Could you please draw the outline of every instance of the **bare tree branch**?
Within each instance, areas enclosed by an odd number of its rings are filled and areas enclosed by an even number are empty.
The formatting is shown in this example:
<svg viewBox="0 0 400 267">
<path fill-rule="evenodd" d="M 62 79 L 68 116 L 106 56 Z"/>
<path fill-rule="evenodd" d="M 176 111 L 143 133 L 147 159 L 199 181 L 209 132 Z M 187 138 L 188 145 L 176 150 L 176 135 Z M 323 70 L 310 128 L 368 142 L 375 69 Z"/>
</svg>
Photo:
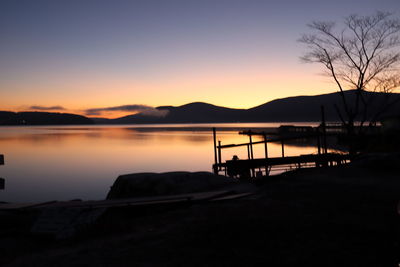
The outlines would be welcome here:
<svg viewBox="0 0 400 267">
<path fill-rule="evenodd" d="M 341 97 L 345 114 L 339 114 L 340 118 L 348 124 L 352 124 L 354 120 L 360 117 L 362 122 L 367 119 L 368 109 L 371 104 L 372 99 L 365 99 L 364 91 L 389 93 L 400 88 L 400 18 L 394 18 L 392 13 L 378 11 L 374 14 L 369 16 L 351 15 L 344 19 L 343 23 L 339 26 L 333 22 L 313 22 L 308 25 L 311 30 L 311 34 L 305 34 L 299 41 L 307 46 L 309 51 L 301 58 L 305 62 L 322 64 L 338 87 Z M 355 99 L 350 103 L 344 91 L 355 90 Z M 338 107 L 334 108 L 339 112 Z"/>
</svg>

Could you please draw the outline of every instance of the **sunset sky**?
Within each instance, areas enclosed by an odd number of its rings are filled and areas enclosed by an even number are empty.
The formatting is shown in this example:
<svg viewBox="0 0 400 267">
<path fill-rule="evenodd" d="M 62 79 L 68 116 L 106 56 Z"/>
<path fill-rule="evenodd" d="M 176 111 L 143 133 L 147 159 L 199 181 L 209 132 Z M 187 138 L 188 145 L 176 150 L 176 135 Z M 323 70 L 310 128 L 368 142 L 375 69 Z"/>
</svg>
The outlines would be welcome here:
<svg viewBox="0 0 400 267">
<path fill-rule="evenodd" d="M 180 105 L 197 101 L 235 108 L 249 108 L 277 98 L 298 95 L 309 95 L 333 92 L 337 89 L 329 79 L 320 75 L 321 66 L 301 63 L 299 59 L 306 47 L 296 41 L 308 30 L 306 24 L 314 20 L 330 20 L 339 21 L 344 17 L 353 13 L 368 15 L 377 10 L 397 12 L 395 16 L 400 16 L 400 0 L 281 0 L 277 1 L 257 0 L 129 0 L 24 0 L 0 0 L 0 110 L 45 110 L 85 114 L 86 109 L 99 109 L 127 105 L 144 105 L 156 107 L 162 105 Z M 115 117 L 127 114 L 114 109 L 102 116 Z"/>
</svg>

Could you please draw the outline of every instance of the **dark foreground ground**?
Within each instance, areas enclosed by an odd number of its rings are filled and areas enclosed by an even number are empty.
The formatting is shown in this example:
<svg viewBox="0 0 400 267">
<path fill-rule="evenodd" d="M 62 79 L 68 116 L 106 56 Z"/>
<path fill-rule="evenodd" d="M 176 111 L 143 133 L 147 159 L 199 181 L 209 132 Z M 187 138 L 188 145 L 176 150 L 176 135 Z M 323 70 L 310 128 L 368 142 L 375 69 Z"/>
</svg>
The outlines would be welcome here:
<svg viewBox="0 0 400 267">
<path fill-rule="evenodd" d="M 400 217 L 397 212 L 397 204 L 400 199 L 400 182 L 399 167 L 395 166 L 391 169 L 374 167 L 371 163 L 362 166 L 350 166 L 328 169 L 312 169 L 298 171 L 267 180 L 256 188 L 256 194 L 247 198 L 222 202 L 206 203 L 182 207 L 142 210 L 130 208 L 110 211 L 104 219 L 72 240 L 54 241 L 29 235 L 23 230 L 25 225 L 23 220 L 11 226 L 5 222 L 0 223 L 8 230 L 1 230 L 0 249 L 1 253 L 0 264 L 7 266 L 223 266 L 400 266 Z M 30 221 L 28 215 L 25 221 Z"/>
</svg>

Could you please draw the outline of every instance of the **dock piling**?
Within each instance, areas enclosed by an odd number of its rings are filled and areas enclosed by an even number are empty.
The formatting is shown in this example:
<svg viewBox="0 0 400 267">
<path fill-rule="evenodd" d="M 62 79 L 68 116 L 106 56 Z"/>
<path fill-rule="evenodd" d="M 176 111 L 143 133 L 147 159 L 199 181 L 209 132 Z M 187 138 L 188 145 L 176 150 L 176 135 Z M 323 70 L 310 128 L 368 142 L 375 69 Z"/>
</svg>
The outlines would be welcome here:
<svg viewBox="0 0 400 267">
<path fill-rule="evenodd" d="M 264 142 L 265 150 L 265 158 L 268 158 L 268 152 L 267 143 L 267 139 L 266 134 L 263 134 L 264 141 L 265 143 Z"/>
<path fill-rule="evenodd" d="M 214 127 L 212 128 L 213 132 L 213 136 L 214 152 L 214 163 L 215 161 L 214 168 L 214 173 L 217 174 L 218 172 L 218 170 L 217 163 L 218 165 L 217 152 L 216 135 L 216 128 Z"/>
<path fill-rule="evenodd" d="M 326 154 L 328 153 L 327 148 L 326 130 L 326 126 L 325 115 L 324 107 L 322 104 L 321 107 L 321 122 L 323 138 L 323 143 L 324 153 Z"/>
<path fill-rule="evenodd" d="M 221 156 L 221 141 L 218 141 L 218 162 L 220 165 L 222 161 Z"/>
<path fill-rule="evenodd" d="M 250 149 L 250 153 L 251 159 L 254 159 L 253 148 L 252 136 L 250 133 L 249 138 L 250 144 L 249 142 Z"/>
</svg>

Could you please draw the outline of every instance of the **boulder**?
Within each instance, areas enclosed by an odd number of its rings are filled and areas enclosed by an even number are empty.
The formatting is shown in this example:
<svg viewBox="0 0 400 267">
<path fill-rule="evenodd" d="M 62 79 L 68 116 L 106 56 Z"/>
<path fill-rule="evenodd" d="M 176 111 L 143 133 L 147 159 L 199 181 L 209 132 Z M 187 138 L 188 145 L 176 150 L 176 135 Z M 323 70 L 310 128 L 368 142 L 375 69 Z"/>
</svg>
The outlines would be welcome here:
<svg viewBox="0 0 400 267">
<path fill-rule="evenodd" d="M 226 187 L 237 184 L 237 180 L 218 175 L 208 172 L 168 172 L 166 173 L 139 173 L 122 175 L 118 177 L 112 186 L 107 196 L 107 199 L 114 199 L 168 195 L 183 194 L 190 193 L 220 190 Z"/>
</svg>

